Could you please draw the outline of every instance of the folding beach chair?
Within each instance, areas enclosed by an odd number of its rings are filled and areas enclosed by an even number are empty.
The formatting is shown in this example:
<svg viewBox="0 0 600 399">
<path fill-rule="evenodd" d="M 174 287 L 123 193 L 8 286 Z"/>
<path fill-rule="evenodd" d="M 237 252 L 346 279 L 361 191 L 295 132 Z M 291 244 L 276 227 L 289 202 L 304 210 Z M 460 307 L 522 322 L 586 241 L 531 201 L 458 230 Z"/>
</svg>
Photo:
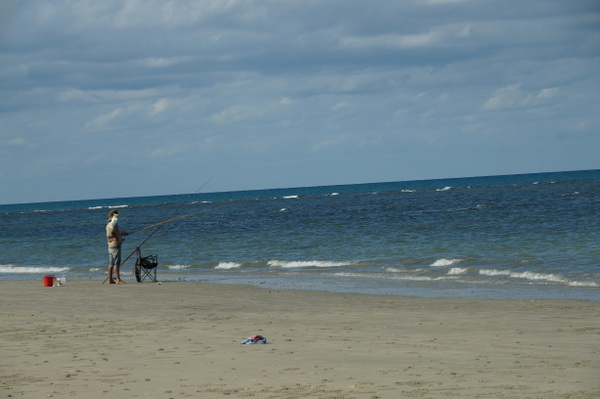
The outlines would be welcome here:
<svg viewBox="0 0 600 399">
<path fill-rule="evenodd" d="M 157 282 L 156 274 L 156 270 L 158 265 L 158 255 L 152 255 L 144 257 L 141 256 L 141 252 L 139 246 L 136 250 L 137 257 L 134 269 L 135 276 L 137 281 L 140 282 L 147 278 L 154 282 Z"/>
</svg>

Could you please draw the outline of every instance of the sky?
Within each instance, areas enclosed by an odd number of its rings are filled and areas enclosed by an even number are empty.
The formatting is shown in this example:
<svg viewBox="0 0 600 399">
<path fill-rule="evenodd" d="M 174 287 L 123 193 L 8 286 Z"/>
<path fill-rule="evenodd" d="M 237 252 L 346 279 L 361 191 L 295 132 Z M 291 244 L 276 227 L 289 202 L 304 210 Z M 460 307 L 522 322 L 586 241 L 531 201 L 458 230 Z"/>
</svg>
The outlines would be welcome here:
<svg viewBox="0 0 600 399">
<path fill-rule="evenodd" d="M 596 0 L 280 0 L 121 0 L 5 0 L 0 3 L 0 204 L 191 193 L 210 180 L 202 192 L 212 192 L 592 169 L 600 169 L 600 3 Z"/>
</svg>

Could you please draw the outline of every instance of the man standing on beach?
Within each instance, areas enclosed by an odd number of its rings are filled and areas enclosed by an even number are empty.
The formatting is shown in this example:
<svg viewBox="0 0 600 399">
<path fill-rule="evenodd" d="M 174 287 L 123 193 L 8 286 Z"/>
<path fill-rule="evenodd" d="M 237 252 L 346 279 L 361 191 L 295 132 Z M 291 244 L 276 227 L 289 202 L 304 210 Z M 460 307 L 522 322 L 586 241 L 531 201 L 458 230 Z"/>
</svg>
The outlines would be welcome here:
<svg viewBox="0 0 600 399">
<path fill-rule="evenodd" d="M 118 216 L 119 212 L 115 209 L 110 211 L 108 216 L 109 218 L 106 227 L 106 234 L 108 245 L 109 261 L 108 272 L 109 276 L 108 279 L 110 284 L 126 284 L 120 277 L 121 251 L 121 246 L 123 241 L 123 237 L 129 234 L 125 232 L 120 232 L 118 224 Z M 117 279 L 113 279 L 113 272 L 116 278 Z"/>
</svg>

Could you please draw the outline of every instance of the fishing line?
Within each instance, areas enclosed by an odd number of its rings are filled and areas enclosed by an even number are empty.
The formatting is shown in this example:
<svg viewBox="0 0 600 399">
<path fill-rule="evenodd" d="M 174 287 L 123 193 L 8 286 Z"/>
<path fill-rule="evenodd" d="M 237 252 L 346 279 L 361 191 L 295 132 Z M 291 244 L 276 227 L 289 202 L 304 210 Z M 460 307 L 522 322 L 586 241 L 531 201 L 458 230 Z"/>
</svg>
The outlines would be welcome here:
<svg viewBox="0 0 600 399">
<path fill-rule="evenodd" d="M 201 213 L 221 208 L 229 205 L 231 204 L 227 204 L 225 205 L 217 206 L 192 213 L 167 220 L 151 225 L 141 228 L 130 233 L 129 234 L 129 235 L 157 226 L 185 218 Z"/>
<path fill-rule="evenodd" d="M 176 220 L 183 217 L 176 218 L 172 218 L 183 206 L 189 202 L 192 197 L 200 192 L 214 177 L 210 177 L 204 184 L 203 183 L 197 191 L 189 195 L 187 199 L 174 210 L 171 214 L 168 219 L 163 222 L 159 223 L 134 231 L 134 233 L 143 230 L 156 226 L 156 228 L 142 243 L 137 246 L 133 252 L 126 257 L 124 261 L 119 264 L 119 268 L 121 266 L 152 237 L 162 226 L 168 222 Z M 193 214 L 185 215 L 186 217 Z M 209 210 L 203 210 L 203 212 Z M 199 211 L 195 213 L 200 213 Z"/>
</svg>

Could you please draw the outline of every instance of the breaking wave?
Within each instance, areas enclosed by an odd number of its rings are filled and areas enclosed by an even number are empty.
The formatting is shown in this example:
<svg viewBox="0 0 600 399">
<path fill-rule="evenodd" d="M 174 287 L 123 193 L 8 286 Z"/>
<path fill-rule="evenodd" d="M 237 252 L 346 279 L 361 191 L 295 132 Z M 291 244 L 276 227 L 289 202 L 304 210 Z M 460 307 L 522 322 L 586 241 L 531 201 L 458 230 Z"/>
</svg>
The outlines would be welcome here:
<svg viewBox="0 0 600 399">
<path fill-rule="evenodd" d="M 450 260 L 442 258 L 437 260 L 430 265 L 432 267 L 445 267 L 453 265 L 462 261 L 462 259 L 450 259 Z"/>
<path fill-rule="evenodd" d="M 463 274 L 467 273 L 468 269 L 466 268 L 462 268 L 456 267 L 450 269 L 447 274 L 450 275 L 456 275 Z"/>
<path fill-rule="evenodd" d="M 230 262 L 220 262 L 214 269 L 225 270 L 240 268 L 242 266 L 240 263 Z"/>
<path fill-rule="evenodd" d="M 348 266 L 349 263 L 342 262 L 320 261 L 287 261 L 271 260 L 267 263 L 269 267 L 292 268 L 302 268 L 315 267 L 319 268 L 338 267 Z"/>
<path fill-rule="evenodd" d="M 67 267 L 23 267 L 19 266 L 19 267 L 12 265 L 0 265 L 0 273 L 23 274 L 34 274 L 57 273 L 68 272 L 71 268 Z"/>
<path fill-rule="evenodd" d="M 598 285 L 594 282 L 571 281 L 563 276 L 558 274 L 544 273 L 538 273 L 529 271 L 523 272 L 516 272 L 508 270 L 484 269 L 479 271 L 480 275 L 492 277 L 500 276 L 504 276 L 516 279 L 523 279 L 531 281 L 535 281 L 566 284 L 570 286 L 589 287 L 594 287 Z"/>
<path fill-rule="evenodd" d="M 190 265 L 170 265 L 169 264 L 168 269 L 173 270 L 178 270 L 189 269 L 190 267 Z"/>
</svg>

